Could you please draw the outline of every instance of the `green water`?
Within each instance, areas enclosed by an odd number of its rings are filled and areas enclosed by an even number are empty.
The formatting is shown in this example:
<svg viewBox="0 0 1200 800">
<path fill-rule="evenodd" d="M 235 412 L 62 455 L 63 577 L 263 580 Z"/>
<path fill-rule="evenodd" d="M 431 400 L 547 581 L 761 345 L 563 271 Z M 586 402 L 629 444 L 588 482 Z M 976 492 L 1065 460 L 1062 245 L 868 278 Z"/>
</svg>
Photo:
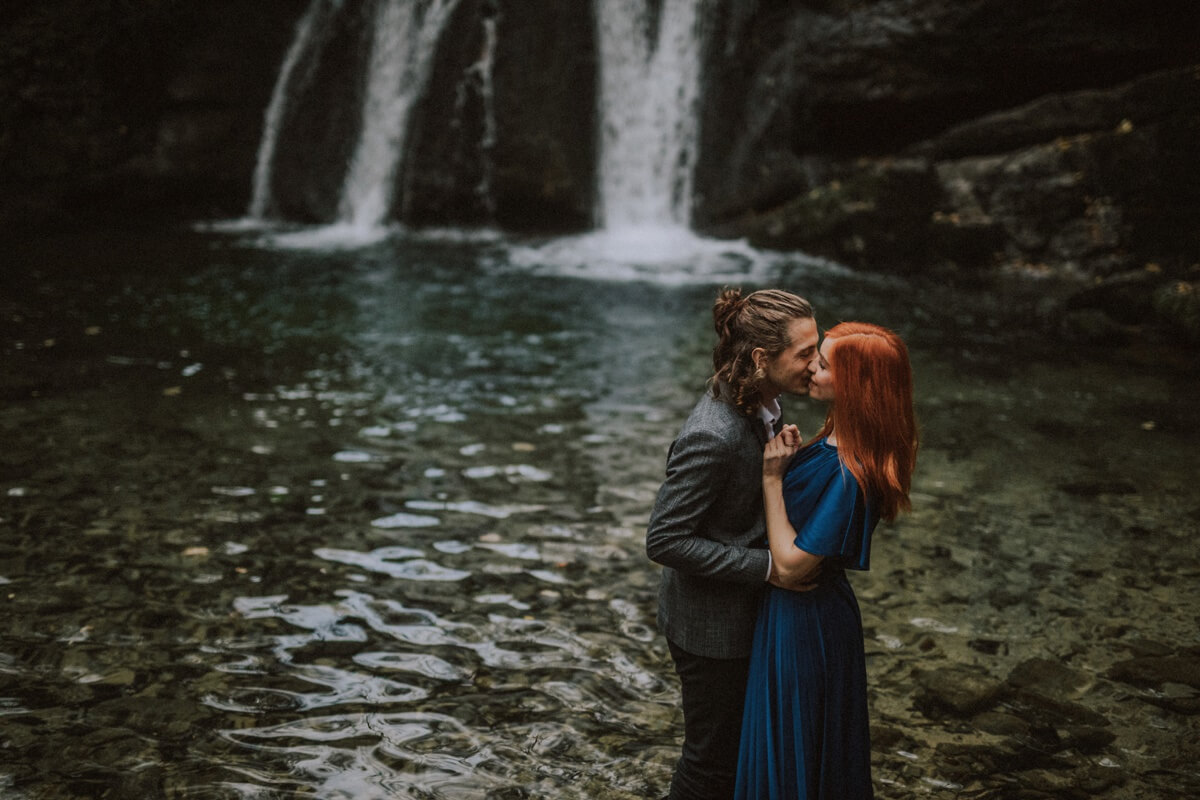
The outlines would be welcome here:
<svg viewBox="0 0 1200 800">
<path fill-rule="evenodd" d="M 896 327 L 912 346 L 923 441 L 911 514 L 877 536 L 870 573 L 854 576 L 866 628 L 878 797 L 1186 797 L 1200 793 L 1200 726 L 1195 682 L 1129 683 L 1110 670 L 1136 657 L 1193 665 L 1200 650 L 1196 396 L 1200 385 L 1195 358 L 1143 343 L 1119 349 L 1081 349 L 1045 335 L 1036 286 L 1005 302 L 978 291 L 853 275 L 796 257 L 710 256 L 716 263 L 634 270 L 540 268 L 537 247 L 484 238 L 400 237 L 364 249 L 311 251 L 253 247 L 237 236 L 184 231 L 65 240 L 13 249 L 0 288 L 4 360 L 0 431 L 0 798 L 638 798 L 664 795 L 682 734 L 676 680 L 653 618 L 658 569 L 644 558 L 642 536 L 672 435 L 702 388 L 712 341 L 708 308 L 719 284 L 782 285 L 809 296 L 824 327 L 854 317 Z M 968 673 L 1001 687 L 982 709 L 953 710 L 933 689 Z M 811 433 L 822 411 L 798 399 L 786 415 Z"/>
</svg>

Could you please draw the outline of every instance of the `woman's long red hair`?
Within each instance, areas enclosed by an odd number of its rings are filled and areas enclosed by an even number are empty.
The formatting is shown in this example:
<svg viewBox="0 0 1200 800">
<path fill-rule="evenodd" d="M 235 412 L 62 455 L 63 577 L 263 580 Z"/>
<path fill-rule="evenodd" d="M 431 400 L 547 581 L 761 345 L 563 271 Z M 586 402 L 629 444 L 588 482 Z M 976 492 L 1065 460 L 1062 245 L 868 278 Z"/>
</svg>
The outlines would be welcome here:
<svg viewBox="0 0 1200 800">
<path fill-rule="evenodd" d="M 851 472 L 867 494 L 879 503 L 881 518 L 893 521 L 900 511 L 912 509 L 909 494 L 918 446 L 918 434 L 913 406 L 913 379 L 907 348 L 899 336 L 886 328 L 866 323 L 846 322 L 826 331 L 826 338 L 835 340 L 829 356 L 835 398 L 817 438 L 835 431 L 840 462 Z"/>
</svg>

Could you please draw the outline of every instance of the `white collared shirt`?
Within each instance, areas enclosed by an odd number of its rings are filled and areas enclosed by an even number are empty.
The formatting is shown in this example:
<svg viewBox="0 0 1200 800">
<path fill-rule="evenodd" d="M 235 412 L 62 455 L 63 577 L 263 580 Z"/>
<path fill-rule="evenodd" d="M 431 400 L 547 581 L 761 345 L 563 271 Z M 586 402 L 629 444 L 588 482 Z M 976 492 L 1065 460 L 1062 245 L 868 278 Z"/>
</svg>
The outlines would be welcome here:
<svg viewBox="0 0 1200 800">
<path fill-rule="evenodd" d="M 768 440 L 773 439 L 775 434 L 774 426 L 781 416 L 782 411 L 777 397 L 759 407 L 758 414 L 766 427 Z"/>
<path fill-rule="evenodd" d="M 761 405 L 758 410 L 758 415 L 763 422 L 766 428 L 766 433 L 768 441 L 774 438 L 775 434 L 775 424 L 781 417 L 781 407 L 777 397 Z M 765 580 L 769 580 L 773 565 L 772 557 L 768 546 L 767 552 L 768 558 L 768 571 Z"/>
</svg>

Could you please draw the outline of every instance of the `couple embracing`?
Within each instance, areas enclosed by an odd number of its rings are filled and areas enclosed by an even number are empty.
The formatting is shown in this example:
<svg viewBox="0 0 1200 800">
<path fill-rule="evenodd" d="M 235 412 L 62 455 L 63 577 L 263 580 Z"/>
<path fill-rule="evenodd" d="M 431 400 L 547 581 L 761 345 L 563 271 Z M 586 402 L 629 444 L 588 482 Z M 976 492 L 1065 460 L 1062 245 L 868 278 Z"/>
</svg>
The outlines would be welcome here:
<svg viewBox="0 0 1200 800">
<path fill-rule="evenodd" d="M 657 624 L 667 640 L 681 684 L 685 739 L 671 786 L 669 800 L 866 800 L 873 798 L 862 618 L 844 571 L 868 569 L 872 534 L 880 518 L 890 521 L 909 506 L 908 492 L 917 449 L 911 370 L 905 345 L 891 330 L 864 323 L 840 323 L 820 336 L 810 303 L 787 291 L 724 289 L 712 307 L 717 337 L 712 381 L 673 442 L 647 533 L 647 555 L 663 566 Z M 805 442 L 794 425 L 782 424 L 781 394 L 806 395 L 829 404 L 824 425 Z"/>
</svg>

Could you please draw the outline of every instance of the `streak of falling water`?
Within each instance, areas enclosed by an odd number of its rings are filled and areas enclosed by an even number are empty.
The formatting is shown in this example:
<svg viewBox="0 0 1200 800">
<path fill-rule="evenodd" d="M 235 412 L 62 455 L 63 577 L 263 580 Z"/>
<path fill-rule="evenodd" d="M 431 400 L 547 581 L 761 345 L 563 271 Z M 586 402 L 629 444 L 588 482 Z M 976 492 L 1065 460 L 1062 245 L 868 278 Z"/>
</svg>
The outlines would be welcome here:
<svg viewBox="0 0 1200 800">
<path fill-rule="evenodd" d="M 275 211 L 271 184 L 276 150 L 289 100 L 298 94 L 301 87 L 311 79 L 319 60 L 320 52 L 319 42 L 321 33 L 329 19 L 341 10 L 344 0 L 312 0 L 307 10 L 297 22 L 294 35 L 283 62 L 269 103 L 264 113 L 264 123 L 252 183 L 252 195 L 245 214 L 251 219 L 262 220 Z"/>
<path fill-rule="evenodd" d="M 601 125 L 597 223 L 605 229 L 686 227 L 689 223 L 693 168 L 696 156 L 698 132 L 696 106 L 700 96 L 702 36 L 704 0 L 664 0 L 656 17 L 648 0 L 597 0 L 594 6 L 600 56 L 599 116 Z"/>
<path fill-rule="evenodd" d="M 379 5 L 373 31 L 360 138 L 344 183 L 339 204 L 339 221 L 355 229 L 372 229 L 381 225 L 390 213 L 397 177 L 401 172 L 411 113 L 425 91 L 433 67 L 433 58 L 439 38 L 459 0 L 386 0 Z"/>
</svg>

